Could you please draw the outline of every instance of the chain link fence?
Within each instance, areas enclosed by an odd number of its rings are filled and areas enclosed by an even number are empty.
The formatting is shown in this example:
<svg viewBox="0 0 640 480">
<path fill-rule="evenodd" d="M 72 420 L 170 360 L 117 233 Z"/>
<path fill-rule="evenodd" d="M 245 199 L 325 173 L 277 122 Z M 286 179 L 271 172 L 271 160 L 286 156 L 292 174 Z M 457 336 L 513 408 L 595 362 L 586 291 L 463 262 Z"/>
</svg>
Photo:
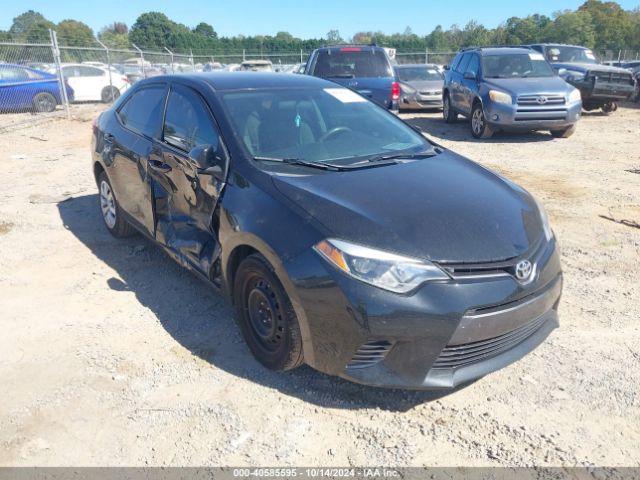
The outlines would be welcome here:
<svg viewBox="0 0 640 480">
<path fill-rule="evenodd" d="M 76 46 L 58 45 L 55 31 L 50 31 L 49 41 L 40 43 L 0 43 L 0 131 L 16 125 L 32 124 L 52 118 L 70 118 L 70 103 L 93 102 L 112 103 L 128 88 L 140 79 L 167 73 L 174 74 L 220 70 L 233 71 L 241 68 L 242 63 L 258 60 L 269 61 L 276 72 L 297 72 L 300 66 L 305 64 L 310 53 L 302 50 L 270 52 L 263 49 L 232 52 L 175 52 L 166 48 L 142 49 L 134 45 L 124 49 L 110 48 L 96 39 L 89 45 Z M 440 52 L 427 50 L 420 52 L 399 52 L 391 49 L 398 64 L 428 63 L 442 65 L 449 64 L 457 52 Z M 615 64 L 640 59 L 640 51 L 595 49 L 598 59 Z"/>
</svg>

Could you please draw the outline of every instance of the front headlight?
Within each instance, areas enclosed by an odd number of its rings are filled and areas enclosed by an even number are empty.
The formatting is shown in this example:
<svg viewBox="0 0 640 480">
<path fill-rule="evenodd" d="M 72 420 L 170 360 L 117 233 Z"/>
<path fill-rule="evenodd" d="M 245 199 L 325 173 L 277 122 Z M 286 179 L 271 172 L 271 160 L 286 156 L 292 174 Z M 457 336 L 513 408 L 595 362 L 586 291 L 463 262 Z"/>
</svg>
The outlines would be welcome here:
<svg viewBox="0 0 640 480">
<path fill-rule="evenodd" d="M 337 268 L 359 280 L 383 289 L 398 293 L 408 293 L 424 282 L 433 281 L 447 281 L 450 277 L 429 261 L 399 255 L 334 239 L 327 239 L 320 242 L 313 247 L 319 254 Z"/>
<path fill-rule="evenodd" d="M 496 90 L 490 90 L 489 92 L 489 96 L 491 100 L 497 103 L 510 104 L 512 103 L 512 99 L 511 95 L 507 94 L 507 93 Z"/>
<path fill-rule="evenodd" d="M 534 196 L 533 198 L 540 213 L 541 220 L 546 240 L 549 241 L 553 238 L 553 232 L 551 228 L 548 216 L 544 207 Z"/>
<path fill-rule="evenodd" d="M 573 70 L 566 70 L 565 76 L 567 80 L 574 81 L 579 81 L 584 80 L 585 76 L 586 76 L 586 72 L 584 72 Z"/>
<path fill-rule="evenodd" d="M 573 89 L 569 95 L 568 100 L 570 103 L 573 102 L 581 100 L 581 95 L 580 90 L 576 89 Z"/>
</svg>

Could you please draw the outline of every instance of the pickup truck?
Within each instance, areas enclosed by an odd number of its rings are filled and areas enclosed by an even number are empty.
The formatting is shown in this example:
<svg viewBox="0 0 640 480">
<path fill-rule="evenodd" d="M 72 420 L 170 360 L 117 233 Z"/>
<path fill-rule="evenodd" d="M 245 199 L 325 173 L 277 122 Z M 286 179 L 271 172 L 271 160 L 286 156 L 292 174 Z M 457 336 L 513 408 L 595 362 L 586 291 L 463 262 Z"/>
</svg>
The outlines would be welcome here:
<svg viewBox="0 0 640 480">
<path fill-rule="evenodd" d="M 560 44 L 535 44 L 529 46 L 543 54 L 553 67 L 563 79 L 580 90 L 582 98 L 583 108 L 588 111 L 601 108 L 605 113 L 616 111 L 618 101 L 630 99 L 634 95 L 635 87 L 635 79 L 631 73 L 626 69 L 600 64 L 591 50 L 586 47 Z"/>
</svg>

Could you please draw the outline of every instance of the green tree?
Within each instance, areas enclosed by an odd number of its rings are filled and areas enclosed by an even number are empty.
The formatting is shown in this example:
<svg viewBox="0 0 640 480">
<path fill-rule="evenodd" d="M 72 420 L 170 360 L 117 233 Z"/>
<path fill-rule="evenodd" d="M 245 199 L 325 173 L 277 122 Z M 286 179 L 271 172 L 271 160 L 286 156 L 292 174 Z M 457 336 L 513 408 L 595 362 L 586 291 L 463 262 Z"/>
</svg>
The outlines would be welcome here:
<svg viewBox="0 0 640 480">
<path fill-rule="evenodd" d="M 128 28 L 126 24 L 122 22 L 115 22 L 102 28 L 98 34 L 98 39 L 110 48 L 121 49 L 125 49 L 130 48 L 128 36 Z"/>
<path fill-rule="evenodd" d="M 327 42 L 330 44 L 337 44 L 344 43 L 344 41 L 341 36 L 338 30 L 332 29 L 327 34 Z"/>
<path fill-rule="evenodd" d="M 631 14 L 623 9 L 618 3 L 609 1 L 605 2 L 598 0 L 587 0 L 583 5 L 579 7 L 577 13 L 585 13 L 590 15 L 595 35 L 595 42 L 598 47 L 605 48 L 624 48 L 628 33 L 632 28 Z"/>
<path fill-rule="evenodd" d="M 187 48 L 190 46 L 184 44 L 189 40 L 191 32 L 188 28 L 169 19 L 165 14 L 158 12 L 148 12 L 140 15 L 132 26 L 129 33 L 129 40 L 140 47 L 150 47 L 160 49 L 163 47 L 174 47 Z"/>
<path fill-rule="evenodd" d="M 210 38 L 217 38 L 218 36 L 214 29 L 211 25 L 204 22 L 200 22 L 193 30 L 193 32 L 200 35 Z"/>
<path fill-rule="evenodd" d="M 582 11 L 566 11 L 561 13 L 556 13 L 554 22 L 547 27 L 546 38 L 547 41 L 562 43 L 581 45 L 592 48 L 595 46 L 596 36 L 590 13 Z"/>
<path fill-rule="evenodd" d="M 45 19 L 36 21 L 30 24 L 22 34 L 14 37 L 22 41 L 25 41 L 31 43 L 41 43 L 50 41 L 50 35 L 49 30 L 55 28 L 55 24 Z"/>
<path fill-rule="evenodd" d="M 66 46 L 92 46 L 95 42 L 95 41 L 92 29 L 87 25 L 82 22 L 74 20 L 69 19 L 61 21 L 57 26 L 56 30 L 59 44 Z"/>
<path fill-rule="evenodd" d="M 32 10 L 28 10 L 28 11 L 21 14 L 14 18 L 11 26 L 9 32 L 13 35 L 18 35 L 24 34 L 28 31 L 31 26 L 37 23 L 48 22 L 48 20 L 40 13 Z"/>
</svg>

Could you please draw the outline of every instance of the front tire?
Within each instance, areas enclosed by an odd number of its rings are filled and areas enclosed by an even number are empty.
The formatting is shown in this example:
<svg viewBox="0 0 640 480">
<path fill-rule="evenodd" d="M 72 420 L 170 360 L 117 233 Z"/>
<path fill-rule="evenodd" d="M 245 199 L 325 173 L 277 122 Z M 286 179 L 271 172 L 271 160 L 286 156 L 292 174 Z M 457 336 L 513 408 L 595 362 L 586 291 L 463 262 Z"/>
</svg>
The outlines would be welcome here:
<svg viewBox="0 0 640 480">
<path fill-rule="evenodd" d="M 236 313 L 241 330 L 248 346 L 255 358 L 266 367 L 272 370 L 281 371 L 295 368 L 303 363 L 302 341 L 298 321 L 290 301 L 275 273 L 273 268 L 262 255 L 252 254 L 242 261 L 235 275 L 233 294 Z"/>
<path fill-rule="evenodd" d="M 46 92 L 40 92 L 33 97 L 32 103 L 35 111 L 41 113 L 49 113 L 54 111 L 57 105 L 57 101 L 55 97 L 50 93 Z"/>
<path fill-rule="evenodd" d="M 106 173 L 102 172 L 98 178 L 99 197 L 102 216 L 104 223 L 110 233 L 117 238 L 122 238 L 130 236 L 135 233 L 135 229 L 125 220 L 121 209 L 118 204 L 114 193 Z"/>
<path fill-rule="evenodd" d="M 445 94 L 443 101 L 443 106 L 442 111 L 445 122 L 450 124 L 457 122 L 458 114 L 454 111 L 450 101 L 449 95 Z"/>
<path fill-rule="evenodd" d="M 490 138 L 494 134 L 493 130 L 488 123 L 484 114 L 483 108 L 481 103 L 477 102 L 474 106 L 472 110 L 471 119 L 471 132 L 474 138 L 479 139 L 486 139 Z"/>
<path fill-rule="evenodd" d="M 549 131 L 553 137 L 558 138 L 568 138 L 574 134 L 576 130 L 577 126 L 575 124 L 565 129 L 553 130 Z"/>
</svg>

